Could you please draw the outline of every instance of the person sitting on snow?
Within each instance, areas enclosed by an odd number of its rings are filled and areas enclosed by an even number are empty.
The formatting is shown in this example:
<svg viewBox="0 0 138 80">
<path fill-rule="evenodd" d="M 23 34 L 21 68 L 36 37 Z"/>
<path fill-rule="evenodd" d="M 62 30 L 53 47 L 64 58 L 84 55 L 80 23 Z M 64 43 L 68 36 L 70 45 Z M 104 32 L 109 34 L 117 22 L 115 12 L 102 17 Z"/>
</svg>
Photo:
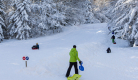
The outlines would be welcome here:
<svg viewBox="0 0 138 80">
<path fill-rule="evenodd" d="M 114 39 L 115 41 L 115 37 L 114 34 L 111 38 L 113 43 L 115 43 Z"/>
<path fill-rule="evenodd" d="M 33 46 L 32 49 L 39 49 L 39 46 L 37 42 L 36 45 Z"/>
<path fill-rule="evenodd" d="M 108 52 L 106 53 L 111 53 L 111 51 L 110 47 L 106 50 Z"/>
</svg>

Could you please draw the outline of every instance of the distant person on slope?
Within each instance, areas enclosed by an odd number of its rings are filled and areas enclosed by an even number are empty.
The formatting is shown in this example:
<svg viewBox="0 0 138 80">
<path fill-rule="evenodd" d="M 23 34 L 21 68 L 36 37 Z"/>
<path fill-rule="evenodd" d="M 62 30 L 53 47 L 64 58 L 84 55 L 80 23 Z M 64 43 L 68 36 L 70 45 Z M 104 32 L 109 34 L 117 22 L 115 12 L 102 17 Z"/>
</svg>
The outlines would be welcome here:
<svg viewBox="0 0 138 80">
<path fill-rule="evenodd" d="M 36 45 L 33 46 L 32 49 L 39 49 L 39 46 L 37 42 Z"/>
<path fill-rule="evenodd" d="M 108 52 L 106 53 L 111 53 L 111 51 L 110 47 L 106 50 Z"/>
<path fill-rule="evenodd" d="M 69 77 L 70 73 L 70 71 L 73 65 L 74 65 L 75 70 L 75 74 L 78 74 L 77 61 L 78 60 L 81 66 L 81 61 L 78 56 L 78 51 L 76 49 L 76 45 L 73 45 L 73 47 L 70 52 L 69 54 L 70 56 L 69 67 L 66 74 L 66 77 Z"/>
<path fill-rule="evenodd" d="M 110 38 L 112 39 L 112 43 L 115 43 L 114 39 L 115 41 L 115 36 L 114 35 Z"/>
</svg>

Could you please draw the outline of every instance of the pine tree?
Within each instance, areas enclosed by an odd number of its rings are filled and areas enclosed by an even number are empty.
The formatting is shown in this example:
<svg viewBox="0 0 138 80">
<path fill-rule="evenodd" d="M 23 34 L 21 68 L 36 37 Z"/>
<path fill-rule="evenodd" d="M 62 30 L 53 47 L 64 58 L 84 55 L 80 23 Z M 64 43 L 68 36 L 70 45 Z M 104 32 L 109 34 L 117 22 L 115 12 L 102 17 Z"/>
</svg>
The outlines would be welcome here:
<svg viewBox="0 0 138 80">
<path fill-rule="evenodd" d="M 33 15 L 32 13 L 31 20 L 31 25 L 33 26 L 31 34 L 32 37 L 36 37 L 46 35 L 55 33 L 63 31 L 62 30 L 62 25 L 63 27 L 66 23 L 64 19 L 65 18 L 63 14 L 65 14 L 61 11 L 59 10 L 62 8 L 59 3 L 58 5 L 51 0 L 43 0 L 45 1 L 41 1 L 41 3 L 37 4 L 36 3 L 31 5 L 32 11 Z"/>
<path fill-rule="evenodd" d="M 29 23 L 29 19 L 28 19 L 30 11 L 31 12 L 29 4 L 30 4 L 29 0 L 21 0 L 16 2 L 15 3 L 13 7 L 15 8 L 15 10 L 13 14 L 12 14 L 9 20 L 10 24 L 8 27 L 9 33 L 11 38 L 16 38 L 20 40 L 22 39 L 26 39 L 30 37 L 30 34 L 29 34 L 31 30 L 31 29 L 28 23 Z"/>
<path fill-rule="evenodd" d="M 107 18 L 105 16 L 101 14 L 99 15 L 94 13 L 93 5 L 93 1 L 89 0 L 72 0 L 68 1 L 64 0 L 59 0 L 63 2 L 63 6 L 64 5 L 67 7 L 64 9 L 65 13 L 66 21 L 68 25 L 77 25 L 81 24 L 94 23 L 99 23 L 104 22 L 103 20 L 105 20 L 105 23 L 107 21 L 103 18 Z M 102 16 L 102 19 L 101 18 Z"/>
<path fill-rule="evenodd" d="M 115 4 L 118 0 L 94 0 L 93 3 L 93 12 L 97 20 L 98 19 L 101 23 L 105 23 L 109 22 L 113 15 L 111 14 L 113 13 L 111 13 L 113 9 Z"/>
<path fill-rule="evenodd" d="M 85 21 L 86 19 L 85 23 L 101 23 L 100 19 L 99 21 L 98 18 L 97 19 L 93 11 L 92 4 L 89 0 L 86 0 L 83 5 L 83 13 L 85 17 Z"/>
<path fill-rule="evenodd" d="M 41 22 L 43 22 L 41 19 L 42 12 L 42 8 L 40 7 L 43 5 L 37 4 L 34 2 L 33 3 L 35 4 L 31 4 L 31 13 L 30 18 L 31 28 L 32 26 L 31 31 L 31 37 L 38 37 L 42 35 L 43 35 L 43 34 L 45 30 L 45 25 Z M 40 23 L 41 23 L 41 24 L 40 25 Z"/>
<path fill-rule="evenodd" d="M 64 17 L 63 13 L 60 13 L 57 7 L 60 7 L 56 5 L 58 4 L 56 4 L 51 1 L 47 2 L 49 1 L 45 1 L 41 4 L 43 5 L 42 8 L 42 15 L 41 19 L 43 20 L 43 23 L 46 22 L 45 24 L 48 25 L 48 29 L 49 27 L 48 32 L 50 32 L 50 34 L 52 30 L 52 33 L 55 33 L 59 32 L 63 29 L 61 29 L 62 25 L 63 22 L 64 24 Z M 48 3 L 50 4 L 47 4 Z"/>
<path fill-rule="evenodd" d="M 3 0 L 0 0 L 0 43 L 4 37 L 4 30 L 6 29 L 5 20 L 4 22 L 4 17 L 5 13 L 3 9 L 4 9 L 4 5 L 2 1 Z"/>
<path fill-rule="evenodd" d="M 112 29 L 112 31 L 114 31 L 117 37 L 123 39 L 128 40 L 131 46 L 134 45 L 138 45 L 138 1 L 136 0 L 119 0 L 116 4 L 116 5 L 113 11 L 114 16 L 113 16 L 112 20 L 109 25 L 109 27 L 113 28 Z"/>
</svg>

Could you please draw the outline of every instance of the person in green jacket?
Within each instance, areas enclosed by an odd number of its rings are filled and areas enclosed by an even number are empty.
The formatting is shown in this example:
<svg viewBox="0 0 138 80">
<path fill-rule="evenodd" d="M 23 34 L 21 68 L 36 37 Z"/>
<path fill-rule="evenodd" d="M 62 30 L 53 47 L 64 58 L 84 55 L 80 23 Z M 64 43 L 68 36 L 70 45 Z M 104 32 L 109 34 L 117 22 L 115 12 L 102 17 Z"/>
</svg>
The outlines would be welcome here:
<svg viewBox="0 0 138 80">
<path fill-rule="evenodd" d="M 67 69 L 66 77 L 69 77 L 70 73 L 70 71 L 73 65 L 74 65 L 75 70 L 75 74 L 78 74 L 77 61 L 78 60 L 81 65 L 81 61 L 78 56 L 78 51 L 76 49 L 76 45 L 73 45 L 73 47 L 70 52 L 69 55 L 70 55 L 69 66 L 68 71 Z"/>
</svg>

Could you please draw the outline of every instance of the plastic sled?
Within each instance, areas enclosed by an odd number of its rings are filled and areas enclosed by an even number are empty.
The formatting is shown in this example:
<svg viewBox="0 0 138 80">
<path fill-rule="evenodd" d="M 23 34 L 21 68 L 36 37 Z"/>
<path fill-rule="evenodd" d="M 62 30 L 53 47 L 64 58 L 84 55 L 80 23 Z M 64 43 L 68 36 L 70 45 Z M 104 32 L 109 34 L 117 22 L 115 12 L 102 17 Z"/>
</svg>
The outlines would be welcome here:
<svg viewBox="0 0 138 80">
<path fill-rule="evenodd" d="M 115 44 L 116 44 L 116 42 L 112 43 Z"/>
<path fill-rule="evenodd" d="M 37 50 L 39 48 L 33 47 L 32 46 L 32 50 Z"/>
<path fill-rule="evenodd" d="M 83 61 L 79 67 L 80 70 L 83 71 L 84 71 L 84 67 L 83 66 L 82 67 Z"/>
<path fill-rule="evenodd" d="M 75 74 L 71 77 L 66 78 L 69 80 L 80 80 L 78 79 L 82 76 L 78 74 Z"/>
<path fill-rule="evenodd" d="M 39 50 L 37 49 L 31 48 L 33 49 L 31 50 Z"/>
</svg>

